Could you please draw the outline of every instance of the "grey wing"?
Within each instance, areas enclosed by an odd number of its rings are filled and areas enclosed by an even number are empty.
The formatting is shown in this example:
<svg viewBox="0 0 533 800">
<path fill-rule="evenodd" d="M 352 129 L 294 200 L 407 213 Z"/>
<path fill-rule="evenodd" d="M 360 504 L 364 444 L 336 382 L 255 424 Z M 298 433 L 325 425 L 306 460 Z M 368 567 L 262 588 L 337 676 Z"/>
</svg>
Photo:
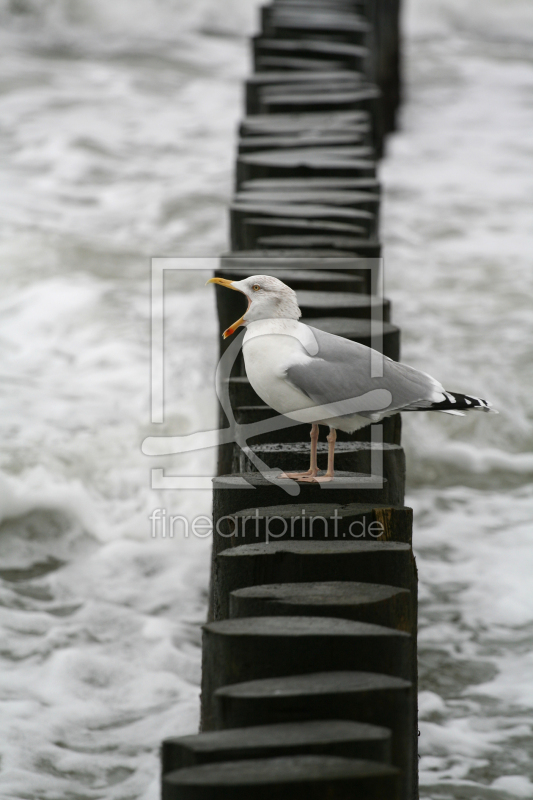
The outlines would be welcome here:
<svg viewBox="0 0 533 800">
<path fill-rule="evenodd" d="M 319 405 L 327 405 L 362 397 L 376 390 L 387 390 L 391 401 L 376 414 L 376 407 L 369 396 L 368 408 L 356 411 L 359 415 L 372 418 L 396 410 L 413 410 L 426 407 L 445 398 L 443 387 L 427 374 L 383 356 L 382 377 L 371 377 L 371 367 L 372 349 L 344 338 L 308 326 L 314 335 L 318 345 L 318 352 L 306 362 L 293 365 L 287 369 L 286 377 L 290 383 Z M 344 414 L 346 406 L 341 404 L 338 410 Z"/>
</svg>

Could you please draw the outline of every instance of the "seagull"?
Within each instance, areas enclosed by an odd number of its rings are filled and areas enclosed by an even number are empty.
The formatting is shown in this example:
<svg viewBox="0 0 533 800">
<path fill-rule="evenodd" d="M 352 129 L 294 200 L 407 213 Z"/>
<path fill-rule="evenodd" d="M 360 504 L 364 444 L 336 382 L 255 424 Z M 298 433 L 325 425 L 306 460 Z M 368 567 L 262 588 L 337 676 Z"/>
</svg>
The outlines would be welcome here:
<svg viewBox="0 0 533 800">
<path fill-rule="evenodd" d="M 279 413 L 297 421 L 311 423 L 310 467 L 307 472 L 283 473 L 281 477 L 306 482 L 326 482 L 334 479 L 334 453 L 337 429 L 350 433 L 401 411 L 436 411 L 463 416 L 465 410 L 495 411 L 484 399 L 445 390 L 439 382 L 428 374 L 386 357 L 369 347 L 309 326 L 299 321 L 302 315 L 298 306 L 296 293 L 278 278 L 265 275 L 256 275 L 237 281 L 216 277 L 207 281 L 243 293 L 249 301 L 245 314 L 223 332 L 223 338 L 230 336 L 241 326 L 247 327 L 242 347 L 247 377 L 254 390 L 264 402 Z M 320 425 L 329 426 L 327 472 L 319 477 L 317 463 L 317 446 Z M 379 376 L 373 376 L 375 358 L 379 359 Z"/>
</svg>

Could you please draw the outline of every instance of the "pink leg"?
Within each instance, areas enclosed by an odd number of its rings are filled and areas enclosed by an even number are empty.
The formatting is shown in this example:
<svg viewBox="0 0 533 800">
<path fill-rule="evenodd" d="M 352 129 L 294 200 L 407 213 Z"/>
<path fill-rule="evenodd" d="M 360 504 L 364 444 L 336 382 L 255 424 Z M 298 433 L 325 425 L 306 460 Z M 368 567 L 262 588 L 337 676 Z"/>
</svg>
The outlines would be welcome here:
<svg viewBox="0 0 533 800">
<path fill-rule="evenodd" d="M 282 473 L 281 478 L 300 479 L 307 479 L 315 477 L 318 473 L 317 460 L 317 446 L 319 435 L 319 429 L 318 424 L 313 424 L 311 430 L 310 436 L 311 440 L 310 457 L 310 467 L 308 471 L 303 473 Z"/>
<path fill-rule="evenodd" d="M 333 480 L 334 476 L 334 453 L 336 438 L 337 438 L 336 429 L 331 428 L 330 433 L 327 437 L 328 445 L 328 459 L 327 472 L 322 476 L 317 476 L 316 472 L 313 477 L 301 478 L 307 482 L 328 482 Z"/>
</svg>

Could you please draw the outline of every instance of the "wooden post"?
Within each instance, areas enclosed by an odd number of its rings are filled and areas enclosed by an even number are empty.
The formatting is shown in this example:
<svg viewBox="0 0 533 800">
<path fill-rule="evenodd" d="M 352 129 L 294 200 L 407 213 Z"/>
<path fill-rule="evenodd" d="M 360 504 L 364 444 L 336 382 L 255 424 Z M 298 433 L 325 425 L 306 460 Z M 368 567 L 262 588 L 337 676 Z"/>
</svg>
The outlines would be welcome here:
<svg viewBox="0 0 533 800">
<path fill-rule="evenodd" d="M 359 190 L 307 188 L 303 189 L 295 188 L 275 189 L 271 188 L 251 189 L 243 187 L 235 196 L 236 202 L 241 203 L 253 202 L 267 204 L 285 204 L 290 203 L 327 205 L 358 209 L 370 212 L 375 220 L 375 226 L 372 231 L 373 235 L 377 235 L 380 199 L 380 194 Z M 264 142 L 264 137 L 253 136 L 241 142 Z"/>
<path fill-rule="evenodd" d="M 274 583 L 303 583 L 323 581 L 355 581 L 383 584 L 411 590 L 413 586 L 413 567 L 411 547 L 405 543 L 364 539 L 360 540 L 319 540 L 303 541 L 269 539 L 268 543 L 232 546 L 237 531 L 226 537 L 231 546 L 224 548 L 216 557 L 213 575 L 216 588 L 213 598 L 212 620 L 226 619 L 229 614 L 229 600 L 231 592 L 244 587 Z M 312 531 L 326 528 L 319 515 L 315 516 Z"/>
<path fill-rule="evenodd" d="M 367 47 L 345 43 L 321 41 L 314 39 L 275 39 L 260 34 L 252 37 L 252 44 L 255 73 L 277 69 L 346 69 L 360 72 L 371 78 L 370 51 Z"/>
<path fill-rule="evenodd" d="M 250 75 L 245 82 L 245 101 L 246 113 L 251 115 L 260 113 L 261 99 L 266 94 L 289 91 L 304 93 L 323 91 L 352 91 L 360 88 L 363 76 L 358 72 L 351 70 L 287 70 L 265 71 Z"/>
<path fill-rule="evenodd" d="M 375 178 L 376 172 L 376 164 L 371 158 L 350 158 L 339 153 L 338 158 L 331 158 L 320 148 L 309 148 L 305 154 L 292 149 L 284 150 L 262 151 L 254 153 L 241 154 L 238 158 L 236 175 L 238 188 L 244 181 L 262 178 L 285 178 L 289 177 L 310 178 Z"/>
<path fill-rule="evenodd" d="M 311 250 L 315 256 L 319 256 L 321 251 L 326 251 L 330 254 L 335 250 L 339 256 L 350 255 L 359 258 L 381 258 L 381 243 L 374 239 L 368 240 L 343 234 L 332 233 L 303 233 L 275 234 L 261 235 L 255 247 L 259 250 L 269 251 L 285 251 L 285 255 L 292 252 L 296 255 L 303 250 Z"/>
<path fill-rule="evenodd" d="M 396 445 L 363 443 L 350 441 L 346 442 L 338 441 L 335 450 L 335 469 L 338 476 L 348 473 L 361 475 L 361 479 L 372 474 L 373 460 L 374 468 L 383 479 L 380 502 L 399 506 L 404 503 L 405 480 L 405 457 L 403 449 Z M 310 452 L 309 437 L 306 442 L 283 443 L 281 432 L 276 432 L 280 442 L 252 445 L 251 452 L 259 458 L 272 469 L 280 469 L 285 472 L 294 471 L 304 472 L 309 468 Z M 238 445 L 234 445 L 234 451 L 232 469 L 232 473 L 244 473 L 258 470 Z M 328 448 L 327 441 L 318 441 L 318 468 L 325 471 L 327 464 Z"/>
<path fill-rule="evenodd" d="M 257 152 L 256 151 L 310 147 L 323 147 L 327 148 L 336 147 L 364 148 L 364 152 L 373 153 L 367 134 L 364 130 L 346 131 L 309 131 L 286 134 L 268 135 L 261 136 L 256 135 L 241 137 L 237 145 L 239 153 Z"/>
<path fill-rule="evenodd" d="M 288 757 L 219 763 L 187 768 L 167 774 L 163 780 L 162 800 L 267 800 L 325 800 L 345 800 L 349 797 L 356 797 L 360 800 L 399 800 L 399 772 L 390 766 L 375 762 L 318 755 Z"/>
<path fill-rule="evenodd" d="M 297 191 L 308 192 L 320 191 L 337 192 L 369 192 L 373 195 L 381 193 L 381 185 L 377 178 L 314 178 L 310 177 L 304 178 L 286 177 L 282 178 L 274 178 L 254 179 L 241 182 L 240 191 L 247 192 L 257 192 L 261 191 L 272 192 L 293 192 Z M 277 120 L 284 117 L 279 116 L 264 118 L 270 120 Z"/>
<path fill-rule="evenodd" d="M 302 505 L 296 502 L 280 505 L 261 507 L 259 511 L 250 507 L 234 512 L 226 526 L 223 521 L 220 526 L 229 542 L 226 546 L 237 546 L 243 544 L 257 544 L 266 542 L 274 537 L 279 541 L 294 540 L 326 539 L 331 540 L 357 540 L 362 539 L 399 542 L 411 544 L 412 536 L 413 513 L 411 508 L 399 506 L 394 507 L 382 504 L 366 505 L 352 502 L 346 505 L 327 502 L 327 498 L 317 503 L 306 503 L 304 515 Z M 322 520 L 322 526 L 312 520 Z M 225 548 L 221 545 L 216 551 L 220 552 Z"/>
<path fill-rule="evenodd" d="M 391 752 L 391 734 L 388 728 L 345 720 L 310 721 L 232 729 L 227 731 L 211 731 L 196 735 L 171 738 L 163 741 L 161 757 L 163 775 L 178 769 L 208 763 L 224 761 L 276 757 L 284 755 L 329 755 L 350 758 L 367 759 L 390 764 Z"/>
<path fill-rule="evenodd" d="M 379 584 L 361 583 L 350 581 L 321 581 L 308 583 L 267 584 L 235 590 L 230 593 L 229 618 L 267 616 L 316 616 L 337 617 L 395 628 L 412 634 L 412 603 L 409 590 Z"/>
<path fill-rule="evenodd" d="M 302 313 L 302 320 L 307 321 L 316 318 L 322 318 L 341 317 L 355 319 L 369 319 L 376 315 L 385 322 L 390 322 L 391 310 L 391 302 L 387 299 L 368 294 L 361 294 L 334 292 L 323 293 L 303 290 L 297 293 L 298 303 Z M 313 325 L 312 320 L 308 323 Z"/>
<path fill-rule="evenodd" d="M 168 740 L 163 745 L 163 800 L 271 800 L 324 800 L 415 800 L 417 793 L 416 653 L 417 575 L 412 550 L 412 512 L 403 507 L 405 472 L 399 413 L 380 423 L 381 438 L 375 440 L 376 426 L 368 426 L 351 437 L 339 431 L 334 481 L 324 484 L 279 481 L 279 470 L 306 470 L 309 456 L 309 426 L 295 425 L 279 430 L 268 418 L 276 414 L 265 406 L 246 380 L 241 353 L 221 380 L 237 426 L 257 422 L 263 432 L 220 449 L 219 469 L 230 473 L 214 480 L 213 551 L 208 623 L 204 628 L 201 735 Z M 360 259 L 380 259 L 379 222 L 380 190 L 375 161 L 382 155 L 384 133 L 393 129 L 399 94 L 398 0 L 328 0 L 275 0 L 261 9 L 262 33 L 254 39 L 255 74 L 246 81 L 246 119 L 241 123 L 235 195 L 231 208 L 231 248 L 217 275 L 235 280 L 254 274 L 275 274 L 296 291 L 304 320 L 313 327 L 373 347 L 396 361 L 400 356 L 400 332 L 390 321 L 390 302 L 377 297 L 377 270 L 366 270 Z M 216 291 L 221 333 L 242 315 L 246 302 L 237 292 Z M 383 319 L 382 337 L 371 338 L 371 320 Z M 380 486 L 373 476 L 378 457 Z M 221 411 L 221 426 L 233 425 Z M 385 764 L 389 756 L 401 775 Z M 261 462 L 272 470 L 260 475 Z M 221 354 L 232 343 L 221 341 Z"/>
<path fill-rule="evenodd" d="M 302 13 L 298 13 L 296 9 L 288 10 L 273 5 L 262 7 L 262 28 L 264 33 L 274 38 L 305 39 L 311 39 L 316 38 L 328 41 L 339 41 L 362 46 L 366 45 L 371 26 L 364 18 L 353 12 L 349 13 L 332 12 L 327 14 L 322 11 L 314 11 L 307 9 Z"/>
<path fill-rule="evenodd" d="M 264 232 L 269 235 L 309 232 L 319 235 L 323 233 L 327 235 L 332 232 L 371 240 L 376 234 L 376 218 L 371 212 L 361 209 L 328 205 L 277 203 L 273 204 L 244 202 L 230 204 L 230 229 L 231 245 L 234 250 L 243 250 L 252 249 Z"/>
<path fill-rule="evenodd" d="M 220 687 L 251 680 L 332 671 L 358 671 L 377 672 L 409 680 L 411 673 L 411 636 L 405 632 L 372 624 L 337 618 L 288 616 L 282 617 L 262 617 L 226 619 L 206 624 L 203 629 L 202 658 L 202 730 L 211 730 L 215 727 L 214 693 Z"/>
<path fill-rule="evenodd" d="M 413 768 L 417 770 L 413 692 L 410 682 L 396 677 L 379 674 L 334 671 L 328 672 L 257 680 L 222 687 L 215 692 L 214 723 L 217 729 L 313 719 L 347 719 L 381 725 L 392 730 L 392 763 L 402 771 L 402 800 L 413 800 L 416 785 L 413 781 Z M 387 800 L 386 796 L 379 800 Z"/>
</svg>

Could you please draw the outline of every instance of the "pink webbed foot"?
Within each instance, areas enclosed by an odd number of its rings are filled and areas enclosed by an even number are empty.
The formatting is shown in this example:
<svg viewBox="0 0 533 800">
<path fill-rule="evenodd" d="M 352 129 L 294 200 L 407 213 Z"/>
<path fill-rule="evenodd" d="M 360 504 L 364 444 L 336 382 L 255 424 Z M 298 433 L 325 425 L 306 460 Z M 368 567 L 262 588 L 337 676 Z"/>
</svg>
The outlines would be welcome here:
<svg viewBox="0 0 533 800">
<path fill-rule="evenodd" d="M 311 470 L 299 473 L 282 473 L 280 476 L 281 479 L 289 479 L 307 481 L 311 481 L 316 477 L 318 470 Z"/>
<path fill-rule="evenodd" d="M 330 482 L 334 479 L 334 475 L 328 475 L 327 473 L 321 476 L 316 475 L 308 477 L 302 479 L 303 481 L 313 483 L 311 482 L 323 483 Z"/>
</svg>

